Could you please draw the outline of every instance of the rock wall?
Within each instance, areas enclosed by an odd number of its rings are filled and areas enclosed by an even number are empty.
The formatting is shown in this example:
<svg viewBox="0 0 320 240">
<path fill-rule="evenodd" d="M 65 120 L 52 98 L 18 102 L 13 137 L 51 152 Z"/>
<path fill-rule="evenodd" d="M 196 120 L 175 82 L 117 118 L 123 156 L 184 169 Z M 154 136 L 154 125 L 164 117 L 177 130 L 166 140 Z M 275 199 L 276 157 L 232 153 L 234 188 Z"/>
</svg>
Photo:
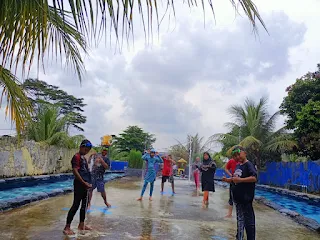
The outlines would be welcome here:
<svg viewBox="0 0 320 240">
<path fill-rule="evenodd" d="M 33 141 L 26 141 L 19 143 L 13 138 L 0 138 L 0 178 L 16 177 L 21 176 L 27 176 L 47 174 L 56 173 L 61 173 L 71 171 L 71 166 L 70 162 L 72 157 L 77 151 L 77 149 L 72 149 L 61 148 L 54 146 L 50 146 L 43 144 L 37 143 Z"/>
</svg>

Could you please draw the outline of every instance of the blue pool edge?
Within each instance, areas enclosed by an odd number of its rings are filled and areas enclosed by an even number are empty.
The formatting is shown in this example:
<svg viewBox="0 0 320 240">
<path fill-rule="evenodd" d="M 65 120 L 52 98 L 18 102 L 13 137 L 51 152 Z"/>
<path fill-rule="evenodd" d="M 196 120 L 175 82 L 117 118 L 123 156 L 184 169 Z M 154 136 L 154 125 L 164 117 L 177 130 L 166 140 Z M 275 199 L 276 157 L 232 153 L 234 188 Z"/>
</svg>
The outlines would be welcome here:
<svg viewBox="0 0 320 240">
<path fill-rule="evenodd" d="M 49 193 L 41 192 L 35 192 L 32 196 L 24 197 L 19 197 L 13 200 L 11 200 L 0 202 L 0 213 L 24 206 L 34 202 L 61 195 L 66 194 L 73 192 L 73 187 L 66 187 L 61 189 L 57 189 Z M 114 178 L 104 181 L 107 182 L 111 181 L 127 176 L 124 174 L 121 176 L 115 176 Z"/>
<path fill-rule="evenodd" d="M 320 223 L 313 219 L 303 216 L 300 214 L 296 212 L 283 207 L 274 202 L 270 201 L 263 197 L 259 196 L 255 196 L 255 201 L 258 203 L 263 204 L 279 212 L 284 215 L 289 217 L 299 224 L 303 225 L 309 229 L 317 232 L 320 233 Z M 284 189 L 281 192 L 281 189 L 276 189 L 269 186 L 259 185 L 257 185 L 256 189 L 263 189 L 269 191 L 277 192 L 281 194 L 285 195 L 288 191 Z M 306 198 L 307 195 L 298 193 L 297 194 L 293 193 L 292 194 L 286 194 L 288 195 L 292 197 L 300 198 L 304 200 L 314 200 L 318 201 L 319 198 L 315 197 L 315 198 L 310 199 L 310 195 Z M 229 188 L 229 184 L 225 183 L 224 182 L 215 180 L 218 186 L 221 187 L 225 188 Z"/>
</svg>

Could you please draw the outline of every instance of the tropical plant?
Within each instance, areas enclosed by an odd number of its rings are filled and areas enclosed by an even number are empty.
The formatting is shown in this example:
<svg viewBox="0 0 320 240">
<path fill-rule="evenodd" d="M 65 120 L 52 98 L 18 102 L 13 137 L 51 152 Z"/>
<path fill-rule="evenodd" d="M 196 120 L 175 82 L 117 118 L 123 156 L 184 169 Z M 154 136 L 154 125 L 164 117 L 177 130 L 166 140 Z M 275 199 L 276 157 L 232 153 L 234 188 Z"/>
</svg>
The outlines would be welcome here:
<svg viewBox="0 0 320 240">
<path fill-rule="evenodd" d="M 302 77 L 296 80 L 296 82 L 287 88 L 288 95 L 284 98 L 280 107 L 281 109 L 281 113 L 287 116 L 286 127 L 289 129 L 293 129 L 299 144 L 299 148 L 298 155 L 309 156 L 312 160 L 316 160 L 320 159 L 320 64 L 317 64 L 318 70 L 313 73 L 308 73 Z"/>
<path fill-rule="evenodd" d="M 216 134 L 211 137 L 211 140 L 221 143 L 226 154 L 230 156 L 233 145 L 239 145 L 245 147 L 248 153 L 248 158 L 255 162 L 259 170 L 264 165 L 266 161 L 280 159 L 282 153 L 289 151 L 298 146 L 292 135 L 286 132 L 284 128 L 279 129 L 275 131 L 275 124 L 276 120 L 279 115 L 279 111 L 270 116 L 267 110 L 267 99 L 262 97 L 257 104 L 253 101 L 249 99 L 245 101 L 244 106 L 238 105 L 231 106 L 229 112 L 234 119 L 234 122 L 226 123 L 226 125 L 230 130 L 230 132 L 225 134 Z"/>
<path fill-rule="evenodd" d="M 152 144 L 156 141 L 156 139 L 153 134 L 148 133 L 146 132 L 141 128 L 137 126 L 129 126 L 124 131 L 114 138 L 114 143 L 113 143 L 119 152 L 129 152 L 134 149 L 139 151 L 142 152 L 146 149 L 148 149 L 152 148 Z"/>
<path fill-rule="evenodd" d="M 3 89 L 1 100 L 5 97 L 7 101 L 7 113 L 12 121 L 16 123 L 16 128 L 18 133 L 23 129 L 24 121 L 30 116 L 30 108 L 25 95 L 18 86 L 16 77 L 10 71 L 15 71 L 19 68 L 23 69 L 30 69 L 35 59 L 38 67 L 43 66 L 43 61 L 49 55 L 65 59 L 66 64 L 72 66 L 81 81 L 84 68 L 81 52 L 86 53 L 87 43 L 92 39 L 98 41 L 109 31 L 108 24 L 114 29 L 109 33 L 114 33 L 117 40 L 121 37 L 128 39 L 133 30 L 133 13 L 135 8 L 139 10 L 145 33 L 153 32 L 152 24 L 155 16 L 158 29 L 161 22 L 170 6 L 175 16 L 175 7 L 173 1 L 167 0 L 164 16 L 159 16 L 157 1 L 138 1 L 136 5 L 133 1 L 119 1 L 89 0 L 54 0 L 50 1 L 44 0 L 35 1 L 25 0 L 0 0 L 0 55 L 2 59 L 0 63 L 0 85 Z M 231 3 L 237 13 L 240 7 L 255 29 L 257 19 L 266 30 L 265 25 L 255 5 L 252 0 L 238 0 L 238 4 L 232 0 Z M 196 2 L 189 0 L 185 2 L 191 7 L 199 6 Z M 207 7 L 204 0 L 200 2 L 204 12 Z M 214 14 L 212 1 L 208 0 L 208 5 Z M 147 29 L 144 21 L 147 15 Z"/>
<path fill-rule="evenodd" d="M 26 138 L 29 140 L 33 140 L 37 142 L 43 142 L 49 145 L 56 145 L 71 148 L 75 148 L 79 146 L 81 141 L 85 138 L 81 135 L 69 136 L 67 131 L 68 115 L 61 116 L 59 112 L 59 108 L 57 106 L 45 104 L 41 106 L 38 110 L 37 116 L 36 116 L 35 120 L 31 120 L 27 123 L 26 132 Z"/>
<path fill-rule="evenodd" d="M 202 156 L 202 153 L 206 151 L 210 151 L 211 149 L 211 141 L 202 142 L 204 141 L 204 137 L 200 137 L 198 133 L 196 135 L 192 136 L 193 135 L 188 135 L 187 137 L 187 141 L 184 143 L 180 143 L 182 142 L 178 141 L 178 144 L 171 146 L 169 150 L 170 154 L 171 154 L 177 158 L 182 158 L 188 161 L 190 153 L 190 147 L 191 149 L 191 159 L 193 159 L 198 156 Z"/>
<path fill-rule="evenodd" d="M 143 166 L 142 153 L 140 151 L 132 150 L 129 152 L 128 159 L 129 166 L 130 168 L 141 169 Z"/>
<path fill-rule="evenodd" d="M 47 84 L 46 82 L 35 79 L 26 79 L 22 85 L 22 86 L 27 92 L 30 101 L 35 111 L 37 111 L 39 105 L 43 105 L 45 103 L 50 103 L 59 106 L 60 113 L 63 115 L 68 115 L 68 125 L 69 125 L 81 131 L 84 131 L 80 124 L 84 124 L 86 121 L 86 116 L 83 115 L 84 110 L 82 109 L 87 105 L 83 103 L 84 98 L 77 98 L 74 96 L 69 94 L 58 87 L 53 85 Z"/>
</svg>

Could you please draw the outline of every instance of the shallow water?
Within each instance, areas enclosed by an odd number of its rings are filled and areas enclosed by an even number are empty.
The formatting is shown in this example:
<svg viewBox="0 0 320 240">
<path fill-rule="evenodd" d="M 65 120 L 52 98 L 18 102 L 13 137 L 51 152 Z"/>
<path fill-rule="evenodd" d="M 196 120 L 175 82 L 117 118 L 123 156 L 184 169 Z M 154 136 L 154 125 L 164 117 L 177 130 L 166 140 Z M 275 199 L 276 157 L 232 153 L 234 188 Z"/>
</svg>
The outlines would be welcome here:
<svg viewBox="0 0 320 240">
<path fill-rule="evenodd" d="M 210 206 L 206 209 L 201 208 L 201 197 L 192 197 L 193 187 L 189 185 L 188 181 L 175 181 L 177 194 L 172 197 L 169 190 L 169 185 L 165 185 L 167 193 L 161 197 L 159 192 L 160 180 L 156 181 L 154 200 L 150 203 L 145 196 L 143 203 L 135 200 L 140 195 L 140 190 L 136 187 L 141 185 L 140 181 L 136 184 L 130 179 L 126 178 L 107 184 L 107 197 L 114 208 L 108 209 L 104 208 L 102 198 L 95 192 L 92 202 L 93 206 L 88 214 L 86 222 L 96 229 L 91 232 L 85 232 L 82 236 L 79 232 L 73 239 L 157 239 L 188 239 L 192 240 L 213 239 L 220 240 L 235 239 L 236 219 L 224 219 L 227 210 L 228 190 L 217 188 L 216 193 L 210 195 Z M 17 209 L 0 214 L 0 239 L 39 239 L 43 240 L 70 239 L 62 234 L 68 208 L 72 205 L 73 193 L 48 199 Z M 290 219 L 263 205 L 255 204 L 257 232 L 257 239 L 281 240 L 285 239 L 296 240 L 306 240 L 319 239 L 319 235 L 294 222 Z M 72 225 L 73 229 L 77 227 L 79 215 L 77 214 Z"/>
<path fill-rule="evenodd" d="M 256 194 L 257 196 L 261 196 L 269 200 L 274 202 L 283 207 L 296 212 L 306 217 L 312 218 L 313 219 L 320 223 L 320 206 L 315 205 L 310 203 L 306 201 L 296 199 L 289 196 L 282 195 L 277 193 L 260 190 L 256 190 Z"/>
<path fill-rule="evenodd" d="M 42 192 L 49 193 L 55 190 L 58 190 L 70 187 L 73 187 L 73 178 L 67 180 L 48 183 L 41 183 L 40 181 L 39 185 L 24 187 L 5 190 L 0 191 L 0 202 L 3 201 L 12 200 L 16 198 L 22 197 L 26 197 L 31 196 L 37 192 Z M 105 176 L 105 180 L 108 180 L 116 177 L 122 175 L 120 174 L 116 174 L 112 173 L 110 174 L 106 174 Z"/>
</svg>

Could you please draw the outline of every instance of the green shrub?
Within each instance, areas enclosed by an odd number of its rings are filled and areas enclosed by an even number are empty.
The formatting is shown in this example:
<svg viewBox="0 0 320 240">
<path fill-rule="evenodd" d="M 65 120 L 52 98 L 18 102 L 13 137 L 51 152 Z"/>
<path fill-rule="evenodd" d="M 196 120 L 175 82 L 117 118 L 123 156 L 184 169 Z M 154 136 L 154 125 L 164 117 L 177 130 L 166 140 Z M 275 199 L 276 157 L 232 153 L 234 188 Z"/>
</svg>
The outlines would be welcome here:
<svg viewBox="0 0 320 240">
<path fill-rule="evenodd" d="M 128 156 L 129 168 L 141 169 L 143 166 L 142 153 L 140 152 L 141 151 L 131 150 Z"/>
</svg>

